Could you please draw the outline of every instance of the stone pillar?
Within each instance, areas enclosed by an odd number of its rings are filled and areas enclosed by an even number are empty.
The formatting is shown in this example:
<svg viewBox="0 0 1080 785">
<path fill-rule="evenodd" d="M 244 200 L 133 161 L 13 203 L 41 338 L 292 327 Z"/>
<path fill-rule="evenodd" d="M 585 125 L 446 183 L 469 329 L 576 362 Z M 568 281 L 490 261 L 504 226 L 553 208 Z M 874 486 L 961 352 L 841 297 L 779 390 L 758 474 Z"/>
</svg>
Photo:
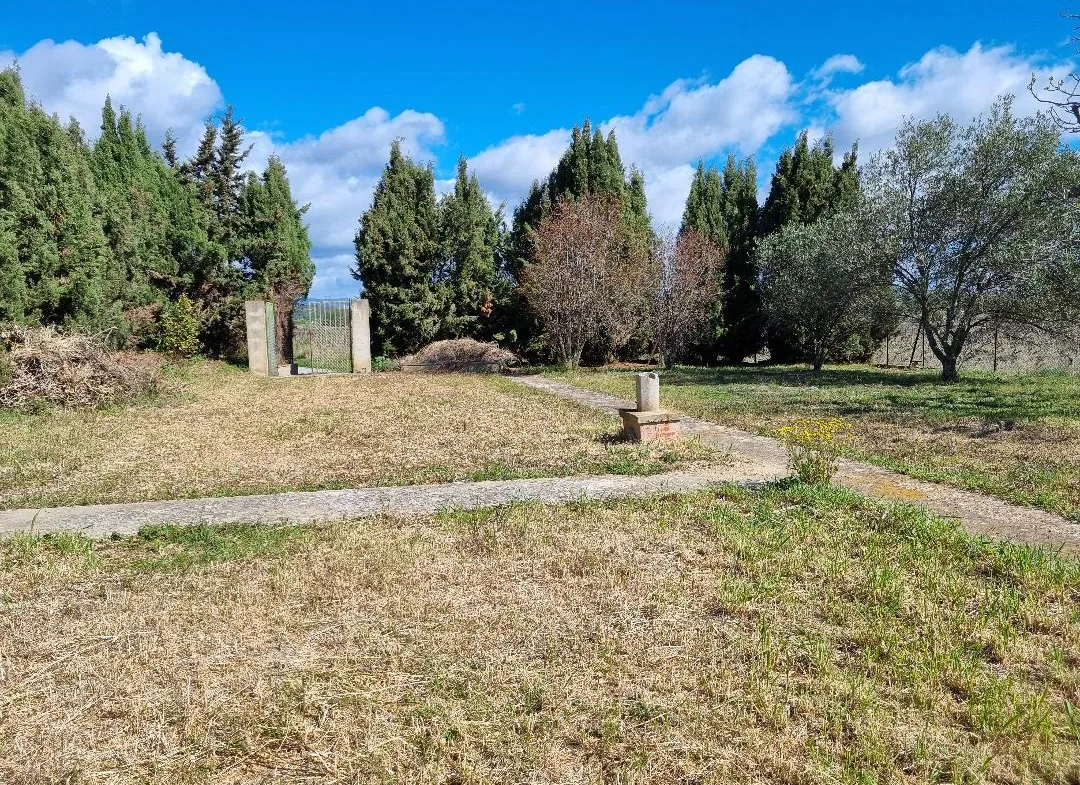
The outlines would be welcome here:
<svg viewBox="0 0 1080 785">
<path fill-rule="evenodd" d="M 267 315 L 266 302 L 259 300 L 245 301 L 246 328 L 249 369 L 252 373 L 262 376 L 268 376 L 270 371 L 268 344 Z"/>
<path fill-rule="evenodd" d="M 370 340 L 370 305 L 368 299 L 354 299 L 351 303 L 350 323 L 351 339 L 352 369 L 354 373 L 367 373 L 372 371 Z"/>
<path fill-rule="evenodd" d="M 623 435 L 631 441 L 648 443 L 677 438 L 680 434 L 680 418 L 672 413 L 660 409 L 659 376 L 655 373 L 639 373 L 636 377 L 636 409 L 632 410 L 626 409 L 620 410 L 623 423 Z"/>
<path fill-rule="evenodd" d="M 644 412 L 654 412 L 660 410 L 660 396 L 659 377 L 657 373 L 638 373 L 636 377 L 636 395 L 637 411 Z"/>
</svg>

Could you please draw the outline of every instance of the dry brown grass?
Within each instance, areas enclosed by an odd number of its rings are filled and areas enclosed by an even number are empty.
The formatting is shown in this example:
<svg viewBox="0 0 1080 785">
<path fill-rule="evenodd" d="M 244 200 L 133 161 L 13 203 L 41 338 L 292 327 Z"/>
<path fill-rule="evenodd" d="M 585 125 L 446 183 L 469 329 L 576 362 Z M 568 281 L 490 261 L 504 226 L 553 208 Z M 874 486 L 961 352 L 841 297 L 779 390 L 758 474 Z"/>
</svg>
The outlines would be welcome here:
<svg viewBox="0 0 1080 785">
<path fill-rule="evenodd" d="M 382 783 L 957 783 L 1076 782 L 1080 774 L 1080 567 L 1037 551 L 978 543 L 950 525 L 910 510 L 887 509 L 836 491 L 797 489 L 753 495 L 735 493 L 553 508 L 529 506 L 408 521 L 384 519 L 317 528 L 159 530 L 135 540 L 19 539 L 0 546 L 0 675 L 0 780 L 18 785 L 52 782 L 105 783 L 377 782 Z"/>
<path fill-rule="evenodd" d="M 556 398 L 522 388 L 504 378 L 454 374 L 390 374 L 263 379 L 217 364 L 197 363 L 177 383 L 182 391 L 152 404 L 100 411 L 52 411 L 33 415 L 0 413 L 0 507 L 64 505 L 390 484 L 591 473 L 649 473 L 716 456 L 694 443 L 655 451 L 611 441 L 618 429 L 615 421 Z"/>
</svg>

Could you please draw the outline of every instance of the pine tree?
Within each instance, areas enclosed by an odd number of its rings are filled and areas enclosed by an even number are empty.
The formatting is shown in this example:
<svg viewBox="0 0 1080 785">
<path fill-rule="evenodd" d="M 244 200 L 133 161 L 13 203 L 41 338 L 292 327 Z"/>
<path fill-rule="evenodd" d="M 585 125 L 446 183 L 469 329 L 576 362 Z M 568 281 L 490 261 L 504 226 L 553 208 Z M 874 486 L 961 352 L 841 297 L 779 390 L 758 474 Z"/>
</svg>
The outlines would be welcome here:
<svg viewBox="0 0 1080 785">
<path fill-rule="evenodd" d="M 278 157 L 272 155 L 261 178 L 250 172 L 243 190 L 242 200 L 247 246 L 246 258 L 254 291 L 275 305 L 276 334 L 278 342 L 278 357 L 289 363 L 292 358 L 292 315 L 296 301 L 307 294 L 314 276 L 315 268 L 310 256 L 311 244 L 303 218 L 308 206 L 298 207 L 292 196 L 285 167 Z"/>
<path fill-rule="evenodd" d="M 363 283 L 366 295 L 371 304 L 372 350 L 377 354 L 391 356 L 413 352 L 433 339 L 438 333 L 444 306 L 434 285 L 439 246 L 437 210 L 434 191 L 434 176 L 431 168 L 418 165 L 402 153 L 399 141 L 391 145 L 389 161 L 376 188 L 371 207 L 363 215 L 355 238 L 356 264 L 352 275 Z"/>
<path fill-rule="evenodd" d="M 459 158 L 454 192 L 446 196 L 440 206 L 440 234 L 442 269 L 438 276 L 446 289 L 447 313 L 442 332 L 452 337 L 490 338 L 493 333 L 493 311 L 504 295 L 498 273 L 502 218 L 500 213 L 492 210 L 475 175 L 468 175 L 466 158 Z"/>
</svg>

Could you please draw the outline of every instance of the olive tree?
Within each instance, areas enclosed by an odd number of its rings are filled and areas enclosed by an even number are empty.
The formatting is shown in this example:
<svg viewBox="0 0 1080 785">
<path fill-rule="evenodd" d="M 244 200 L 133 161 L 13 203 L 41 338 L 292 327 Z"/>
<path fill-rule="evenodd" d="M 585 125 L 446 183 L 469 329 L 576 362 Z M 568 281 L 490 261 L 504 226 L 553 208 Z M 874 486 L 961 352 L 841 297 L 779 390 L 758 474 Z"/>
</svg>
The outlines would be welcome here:
<svg viewBox="0 0 1080 785">
<path fill-rule="evenodd" d="M 867 234 L 880 237 L 892 256 L 891 264 L 895 283 L 914 308 L 929 347 L 941 363 L 943 380 L 958 379 L 958 364 L 970 336 L 992 325 L 1019 325 L 1059 333 L 1073 326 L 1069 293 L 1076 291 L 1077 270 L 1075 246 L 1070 240 L 1074 218 L 1069 196 L 1078 179 L 1077 156 L 1061 145 L 1057 125 L 1048 117 L 1018 118 L 1012 114 L 1012 97 L 1004 97 L 985 115 L 962 127 L 943 114 L 931 120 L 907 121 L 898 132 L 894 146 L 874 158 L 864 176 L 864 192 L 875 208 L 869 213 L 875 223 Z"/>
<path fill-rule="evenodd" d="M 888 253 L 874 234 L 865 209 L 852 209 L 821 219 L 811 224 L 790 224 L 760 241 L 757 251 L 766 314 L 771 326 L 785 333 L 810 359 L 815 371 L 820 371 L 827 360 L 850 353 L 851 344 L 874 331 L 877 325 L 895 322 L 896 296 L 892 287 Z"/>
</svg>

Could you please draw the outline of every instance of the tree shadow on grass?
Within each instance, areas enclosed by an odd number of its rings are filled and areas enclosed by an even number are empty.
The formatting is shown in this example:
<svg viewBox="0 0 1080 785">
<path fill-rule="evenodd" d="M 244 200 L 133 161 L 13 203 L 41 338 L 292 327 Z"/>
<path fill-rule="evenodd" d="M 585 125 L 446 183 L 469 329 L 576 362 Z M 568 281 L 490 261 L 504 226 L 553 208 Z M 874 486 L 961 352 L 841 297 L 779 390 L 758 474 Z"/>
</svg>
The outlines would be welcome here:
<svg viewBox="0 0 1080 785">
<path fill-rule="evenodd" d="M 815 414 L 852 418 L 877 415 L 891 418 L 945 421 L 960 418 L 982 419 L 992 424 L 1057 418 L 1080 421 L 1080 396 L 1076 395 L 1072 385 L 1048 379 L 1044 382 L 1036 375 L 996 377 L 988 374 L 970 374 L 953 383 L 942 382 L 936 371 L 879 368 L 868 366 L 832 366 L 817 374 L 805 366 L 739 366 L 735 367 L 679 367 L 659 371 L 664 388 L 699 388 L 707 399 L 712 389 L 719 393 L 728 387 L 725 398 L 730 406 L 732 397 L 746 396 L 748 408 L 763 413 L 783 414 L 811 401 L 800 399 L 799 389 L 820 391 L 811 399 Z M 755 386 L 777 388 L 778 395 L 761 397 L 746 389 Z M 633 375 L 639 369 L 602 369 L 606 375 Z"/>
</svg>

